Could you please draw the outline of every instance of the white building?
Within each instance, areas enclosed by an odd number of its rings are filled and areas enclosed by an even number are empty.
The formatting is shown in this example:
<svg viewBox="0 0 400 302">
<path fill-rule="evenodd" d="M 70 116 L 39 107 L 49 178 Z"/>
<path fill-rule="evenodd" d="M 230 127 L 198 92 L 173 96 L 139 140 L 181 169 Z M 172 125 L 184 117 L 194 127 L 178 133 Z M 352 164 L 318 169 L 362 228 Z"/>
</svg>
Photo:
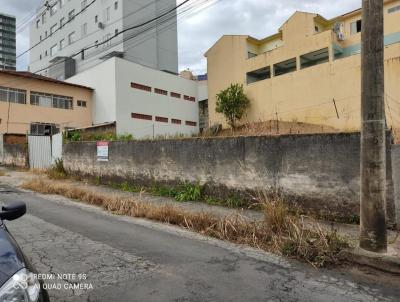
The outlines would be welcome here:
<svg viewBox="0 0 400 302">
<path fill-rule="evenodd" d="M 93 123 L 98 124 L 116 121 L 117 134 L 133 134 L 134 138 L 155 137 L 162 135 L 175 135 L 179 134 L 190 135 L 199 131 L 199 101 L 206 97 L 204 86 L 195 81 L 186 79 L 172 74 L 143 66 L 117 57 L 113 57 L 98 65 L 84 71 L 68 79 L 67 82 L 88 86 L 94 88 L 93 103 Z"/>
<path fill-rule="evenodd" d="M 30 44 L 33 48 L 30 52 L 30 58 L 29 71 L 60 79 L 64 79 L 90 68 L 113 56 L 118 56 L 130 61 L 156 69 L 177 73 L 178 69 L 177 30 L 177 18 L 175 10 L 157 21 L 123 32 L 125 30 L 154 18 L 176 7 L 176 0 L 49 0 L 44 2 L 38 10 L 36 19 L 31 26 L 30 37 Z M 91 45 L 92 48 L 82 53 L 81 50 Z M 64 58 L 77 54 L 72 60 Z M 103 41 L 109 41 L 103 45 Z M 47 9 L 45 3 L 48 2 Z"/>
</svg>

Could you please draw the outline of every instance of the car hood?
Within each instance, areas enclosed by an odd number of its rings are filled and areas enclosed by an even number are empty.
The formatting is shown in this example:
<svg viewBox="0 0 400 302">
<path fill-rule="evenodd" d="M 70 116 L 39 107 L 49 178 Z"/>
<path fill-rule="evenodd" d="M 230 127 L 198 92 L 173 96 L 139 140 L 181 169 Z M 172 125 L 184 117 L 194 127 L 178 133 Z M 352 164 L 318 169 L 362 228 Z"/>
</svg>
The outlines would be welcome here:
<svg viewBox="0 0 400 302">
<path fill-rule="evenodd" d="M 0 227 L 0 287 L 14 274 L 18 271 L 26 266 L 26 261 L 24 256 L 21 250 L 18 245 L 14 239 L 7 230 L 3 224 Z"/>
</svg>

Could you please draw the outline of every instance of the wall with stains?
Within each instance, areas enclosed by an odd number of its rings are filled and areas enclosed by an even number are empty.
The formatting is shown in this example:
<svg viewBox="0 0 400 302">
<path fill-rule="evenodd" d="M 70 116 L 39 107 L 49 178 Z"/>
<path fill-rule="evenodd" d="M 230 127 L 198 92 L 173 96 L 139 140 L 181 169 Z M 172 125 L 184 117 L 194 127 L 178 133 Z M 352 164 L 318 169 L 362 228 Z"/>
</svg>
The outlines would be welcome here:
<svg viewBox="0 0 400 302">
<path fill-rule="evenodd" d="M 138 185 L 172 185 L 186 182 L 203 184 L 206 194 L 220 199 L 234 196 L 251 199 L 260 192 L 271 194 L 281 194 L 292 206 L 299 205 L 306 211 L 316 212 L 321 215 L 349 218 L 359 215 L 360 170 L 360 133 L 347 133 L 345 134 L 289 135 L 277 137 L 268 137 L 264 136 L 221 138 L 119 142 L 109 142 L 109 162 L 99 162 L 97 158 L 95 142 L 79 142 L 66 144 L 63 155 L 65 168 L 72 173 L 90 177 L 98 177 L 103 180 L 118 182 L 126 181 Z M 388 181 L 388 209 L 391 219 L 394 220 L 393 182 Z M 391 179 L 391 169 L 388 169 L 388 179 Z"/>
</svg>

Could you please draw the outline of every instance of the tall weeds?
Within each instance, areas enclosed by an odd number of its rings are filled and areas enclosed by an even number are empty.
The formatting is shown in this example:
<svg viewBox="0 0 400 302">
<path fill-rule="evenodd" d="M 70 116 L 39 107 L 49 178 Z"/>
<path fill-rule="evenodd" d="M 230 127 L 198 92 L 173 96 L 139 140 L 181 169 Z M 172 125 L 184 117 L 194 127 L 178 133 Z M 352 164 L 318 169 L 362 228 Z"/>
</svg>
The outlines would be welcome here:
<svg viewBox="0 0 400 302">
<path fill-rule="evenodd" d="M 121 215 L 128 215 L 134 217 L 139 217 L 179 226 L 209 236 L 241 244 L 245 244 L 279 254 L 304 260 L 317 267 L 336 262 L 338 253 L 348 244 L 339 238 L 335 231 L 325 232 L 316 225 L 306 225 L 299 216 L 290 214 L 287 208 L 281 200 L 270 201 L 264 200 L 263 204 L 264 214 L 264 220 L 258 221 L 250 221 L 238 214 L 223 217 L 207 212 L 192 212 L 184 210 L 180 206 L 166 205 L 157 205 L 132 198 L 119 197 L 96 192 L 88 189 L 76 187 L 69 184 L 41 179 L 36 179 L 22 184 L 23 188 L 46 194 L 56 194 L 101 207 L 108 211 Z"/>
</svg>

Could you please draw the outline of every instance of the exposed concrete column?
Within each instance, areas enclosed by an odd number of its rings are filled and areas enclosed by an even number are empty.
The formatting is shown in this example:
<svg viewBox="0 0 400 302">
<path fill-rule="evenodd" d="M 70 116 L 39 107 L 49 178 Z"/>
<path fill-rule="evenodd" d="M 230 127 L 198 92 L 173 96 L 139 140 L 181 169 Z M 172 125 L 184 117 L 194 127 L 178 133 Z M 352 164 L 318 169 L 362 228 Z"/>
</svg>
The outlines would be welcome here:
<svg viewBox="0 0 400 302">
<path fill-rule="evenodd" d="M 361 133 L 361 182 L 360 245 L 363 249 L 374 252 L 387 252 L 386 207 L 386 124 L 384 104 L 384 55 L 383 26 L 383 0 L 374 1 L 368 0 L 363 0 L 362 25 L 362 95 L 361 114 L 362 118 Z"/>
</svg>

